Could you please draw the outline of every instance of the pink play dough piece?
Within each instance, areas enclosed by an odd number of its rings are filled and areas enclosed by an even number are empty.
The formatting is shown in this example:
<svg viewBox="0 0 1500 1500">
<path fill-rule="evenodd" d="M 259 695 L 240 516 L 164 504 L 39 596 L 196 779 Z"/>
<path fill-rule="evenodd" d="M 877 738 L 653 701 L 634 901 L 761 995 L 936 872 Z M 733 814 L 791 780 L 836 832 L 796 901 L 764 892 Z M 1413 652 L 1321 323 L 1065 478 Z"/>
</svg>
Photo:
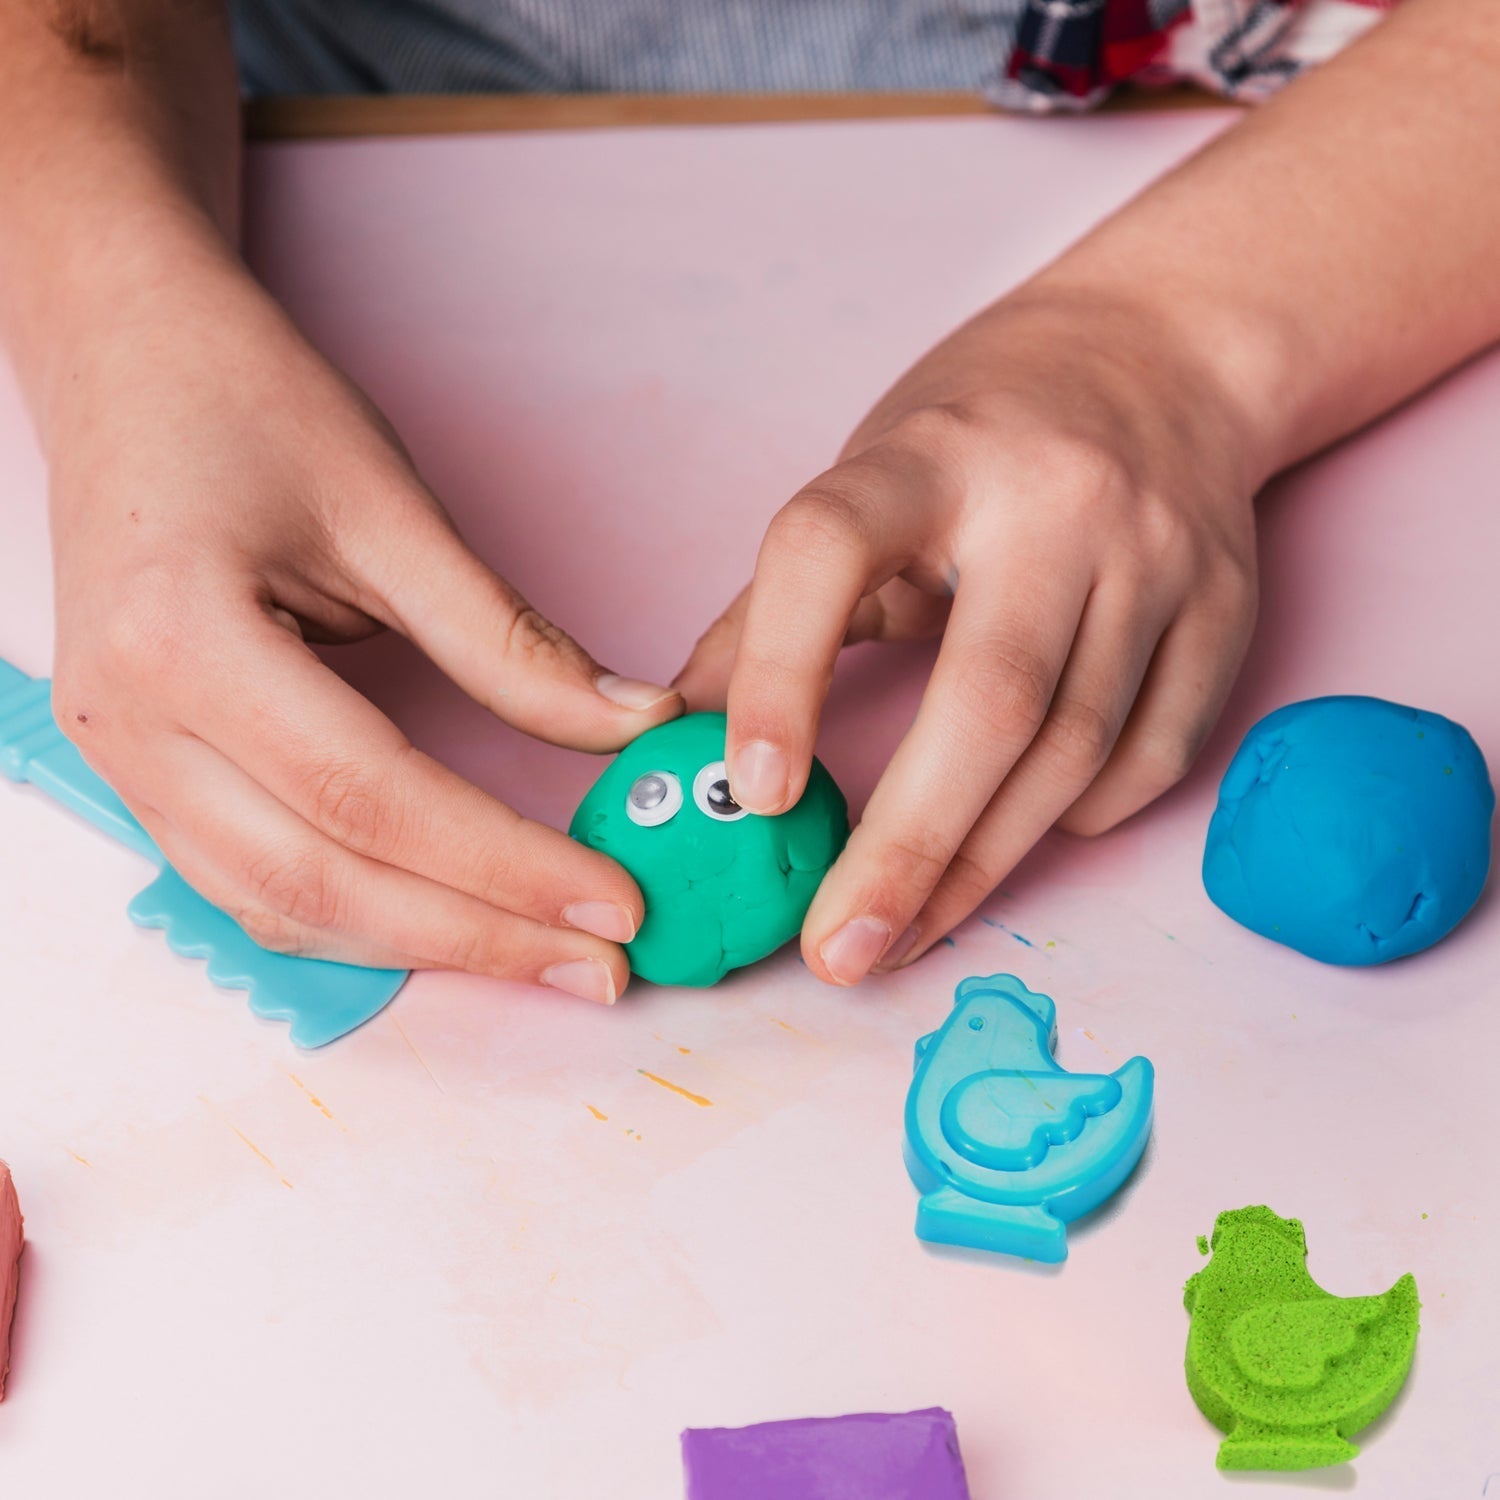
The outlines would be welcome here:
<svg viewBox="0 0 1500 1500">
<path fill-rule="evenodd" d="M 5 1381 L 9 1366 L 9 1338 L 18 1289 L 19 1263 L 23 1243 L 22 1218 L 13 1182 L 7 1165 L 0 1160 L 0 1401 L 4 1396 Z"/>
</svg>

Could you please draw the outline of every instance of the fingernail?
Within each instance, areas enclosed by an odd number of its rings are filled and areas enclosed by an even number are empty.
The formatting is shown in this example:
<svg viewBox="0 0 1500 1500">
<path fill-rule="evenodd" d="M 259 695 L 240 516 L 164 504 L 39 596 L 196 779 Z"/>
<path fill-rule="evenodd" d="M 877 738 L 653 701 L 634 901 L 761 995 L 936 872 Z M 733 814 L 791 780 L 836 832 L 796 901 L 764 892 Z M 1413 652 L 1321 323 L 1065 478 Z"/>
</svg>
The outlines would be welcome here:
<svg viewBox="0 0 1500 1500">
<path fill-rule="evenodd" d="M 674 689 L 605 672 L 596 678 L 594 684 L 597 691 L 608 700 L 626 709 L 641 711 L 651 708 L 676 694 Z"/>
<path fill-rule="evenodd" d="M 786 796 L 789 777 L 788 759 L 780 748 L 762 739 L 745 744 L 737 753 L 730 771 L 731 793 L 738 805 L 758 813 L 771 813 L 779 809 Z"/>
<path fill-rule="evenodd" d="M 891 932 L 887 923 L 865 915 L 849 921 L 822 945 L 819 951 L 823 962 L 837 983 L 851 985 L 865 976 L 891 940 Z"/>
<path fill-rule="evenodd" d="M 914 923 L 898 938 L 894 941 L 876 966 L 876 972 L 887 972 L 896 969 L 916 945 L 919 936 L 918 927 Z"/>
<path fill-rule="evenodd" d="M 606 1005 L 612 1005 L 616 999 L 616 991 L 612 974 L 604 963 L 593 959 L 578 959 L 552 965 L 542 973 L 541 978 L 544 984 L 582 998 Z"/>
<path fill-rule="evenodd" d="M 562 911 L 563 920 L 572 927 L 589 933 L 607 941 L 624 944 L 630 942 L 636 935 L 636 924 L 630 911 L 615 903 L 598 900 L 573 902 Z"/>
</svg>

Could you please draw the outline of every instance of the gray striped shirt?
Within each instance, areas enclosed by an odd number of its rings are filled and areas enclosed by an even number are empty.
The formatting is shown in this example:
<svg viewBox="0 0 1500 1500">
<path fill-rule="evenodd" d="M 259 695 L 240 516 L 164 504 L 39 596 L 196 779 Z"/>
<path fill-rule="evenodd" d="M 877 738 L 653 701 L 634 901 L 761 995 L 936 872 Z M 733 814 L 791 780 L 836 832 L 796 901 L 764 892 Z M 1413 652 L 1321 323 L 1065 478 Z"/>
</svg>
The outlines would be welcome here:
<svg viewBox="0 0 1500 1500">
<path fill-rule="evenodd" d="M 997 81 L 1010 48 L 1021 0 L 230 0 L 237 52 L 247 93 L 536 91 L 708 92 L 891 89 L 980 89 Z"/>
</svg>

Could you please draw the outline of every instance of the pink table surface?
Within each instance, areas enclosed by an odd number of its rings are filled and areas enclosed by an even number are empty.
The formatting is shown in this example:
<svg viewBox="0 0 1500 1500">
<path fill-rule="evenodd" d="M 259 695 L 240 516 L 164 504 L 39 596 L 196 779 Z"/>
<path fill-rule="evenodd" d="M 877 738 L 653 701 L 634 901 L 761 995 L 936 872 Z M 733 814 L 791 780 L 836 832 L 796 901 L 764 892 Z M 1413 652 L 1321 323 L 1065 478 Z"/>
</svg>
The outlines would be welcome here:
<svg viewBox="0 0 1500 1500">
<path fill-rule="evenodd" d="M 7 1497 L 508 1496 L 662 1500 L 679 1492 L 678 1429 L 787 1416 L 943 1404 L 955 1410 L 977 1500 L 1206 1496 L 1231 1490 L 1183 1382 L 1181 1285 L 1218 1210 L 1260 1200 L 1308 1221 L 1314 1274 L 1339 1294 L 1374 1293 L 1412 1269 L 1424 1294 L 1423 1333 L 1409 1387 L 1353 1468 L 1277 1486 L 1417 1500 L 1500 1493 L 1497 929 L 1493 898 L 1438 952 L 1376 972 L 1334 972 L 1250 936 L 1207 903 L 1196 868 L 1216 781 L 1241 730 L 1266 709 L 1303 695 L 1364 690 L 1448 712 L 1500 757 L 1497 410 L 1500 362 L 1487 360 L 1277 487 L 1264 503 L 1264 621 L 1239 691 L 1196 773 L 1150 813 L 1099 842 L 1049 841 L 955 938 L 910 972 L 835 994 L 785 954 L 709 994 L 640 988 L 612 1011 L 463 977 L 419 975 L 389 1011 L 347 1041 L 308 1055 L 122 917 L 143 868 L 33 795 L 0 786 L 0 1149 L 12 1163 L 30 1228 L 10 1394 L 0 1411 L 0 1493 Z M 250 161 L 251 258 L 307 328 L 385 407 L 477 546 L 620 671 L 668 674 L 746 572 L 763 522 L 833 451 L 868 401 L 934 338 L 1226 122 L 1218 113 L 1064 122 L 971 120 L 265 146 Z M 1011 970 L 1059 1001 L 1063 1063 L 1093 1070 L 1145 1052 L 1160 1076 L 1156 1138 L 1140 1175 L 1054 1270 L 920 1247 L 899 1147 L 912 1041 L 942 1020 L 958 978 Z M 560 824 L 596 767 L 498 728 L 396 641 L 344 656 L 351 677 L 453 766 Z M 0 388 L 0 653 L 39 673 L 51 659 L 42 468 L 12 388 Z M 924 657 L 864 651 L 848 658 L 825 724 L 825 758 L 859 803 L 913 706 Z"/>
</svg>

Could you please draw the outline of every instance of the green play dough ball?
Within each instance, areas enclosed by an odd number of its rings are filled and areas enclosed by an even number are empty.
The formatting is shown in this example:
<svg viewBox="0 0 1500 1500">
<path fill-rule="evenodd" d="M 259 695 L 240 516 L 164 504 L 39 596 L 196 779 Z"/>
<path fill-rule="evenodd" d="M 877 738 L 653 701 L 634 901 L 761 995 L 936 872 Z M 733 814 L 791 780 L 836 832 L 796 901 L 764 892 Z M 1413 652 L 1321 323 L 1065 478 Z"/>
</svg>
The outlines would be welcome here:
<svg viewBox="0 0 1500 1500">
<path fill-rule="evenodd" d="M 747 813 L 730 800 L 724 763 L 726 722 L 723 714 L 692 714 L 652 729 L 624 748 L 585 796 L 570 825 L 571 837 L 614 858 L 636 879 L 646 901 L 642 928 L 627 948 L 634 973 L 659 984 L 708 986 L 730 971 L 764 958 L 796 935 L 820 882 L 846 842 L 849 831 L 846 800 L 824 767 L 814 760 L 806 792 L 789 812 L 769 818 Z"/>
</svg>

